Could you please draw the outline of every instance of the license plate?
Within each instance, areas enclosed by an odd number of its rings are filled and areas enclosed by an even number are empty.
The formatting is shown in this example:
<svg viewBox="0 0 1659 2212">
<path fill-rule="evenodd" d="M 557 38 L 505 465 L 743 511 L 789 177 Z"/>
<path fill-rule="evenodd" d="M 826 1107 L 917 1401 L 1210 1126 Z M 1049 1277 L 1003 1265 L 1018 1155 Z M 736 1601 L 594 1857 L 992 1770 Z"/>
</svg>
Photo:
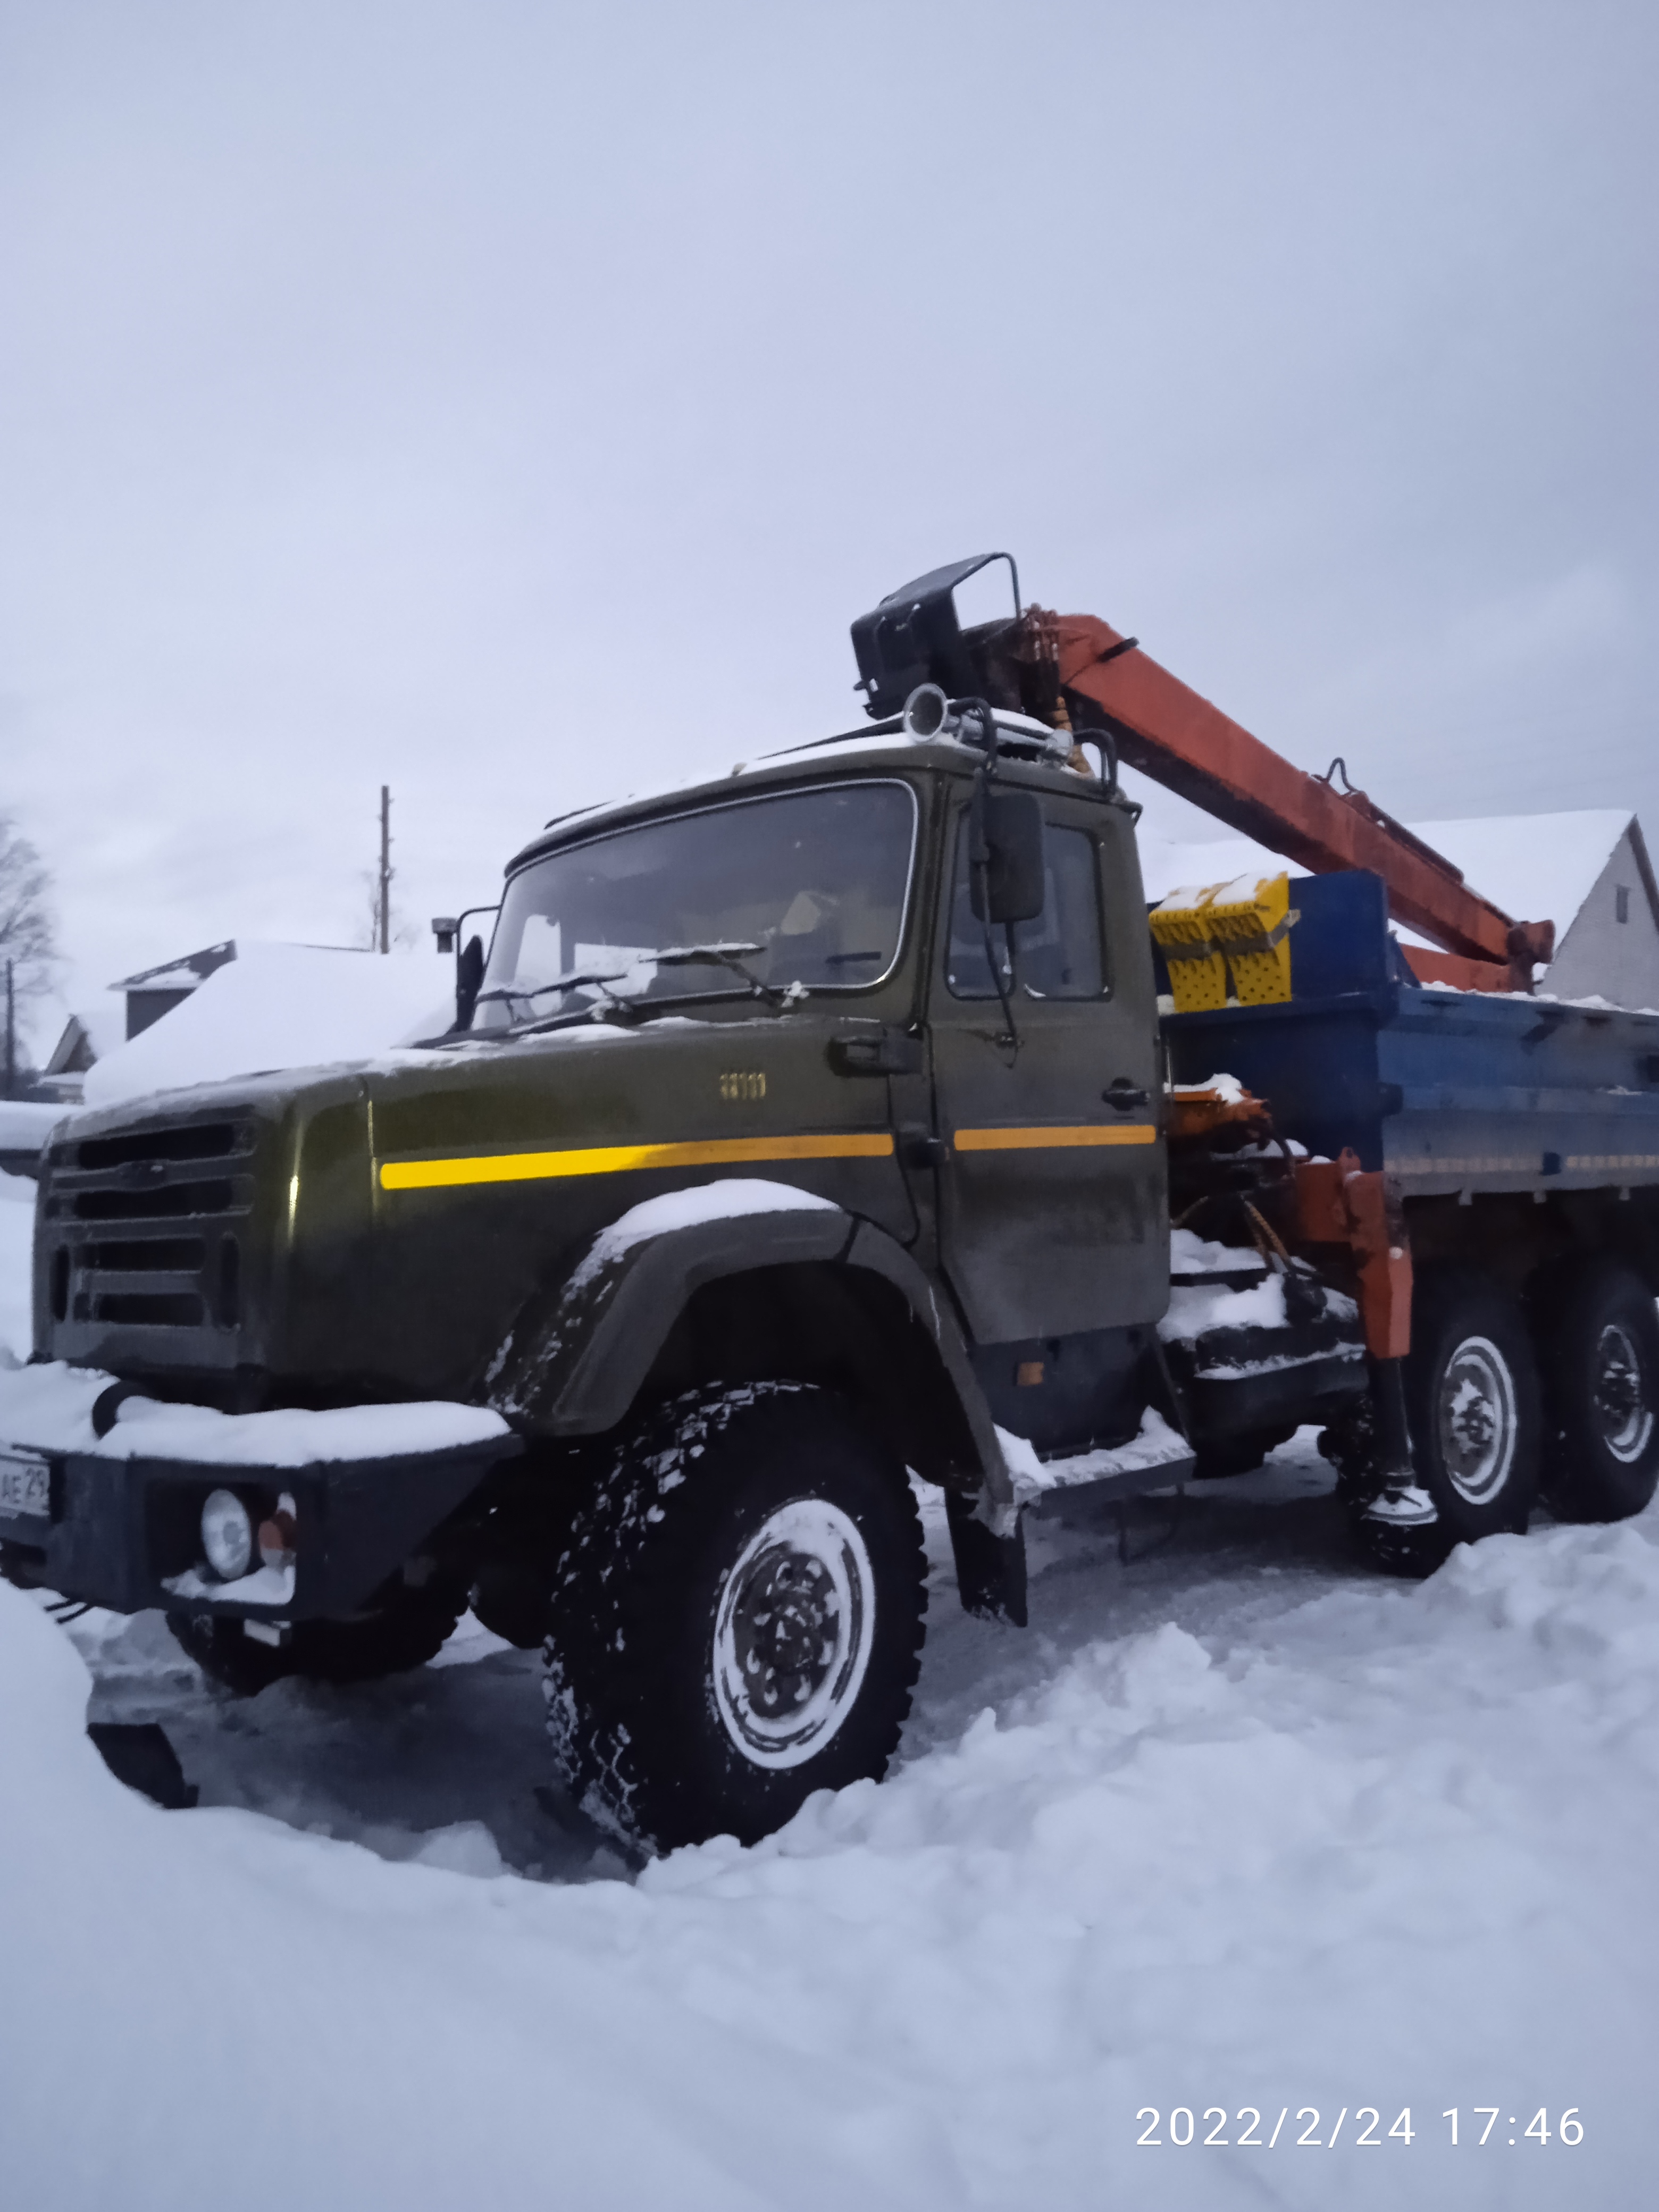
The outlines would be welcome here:
<svg viewBox="0 0 1659 2212">
<path fill-rule="evenodd" d="M 21 1518 L 47 1521 L 50 1516 L 50 1462 L 44 1459 L 11 1450 L 0 1450 L 0 1519 Z"/>
</svg>

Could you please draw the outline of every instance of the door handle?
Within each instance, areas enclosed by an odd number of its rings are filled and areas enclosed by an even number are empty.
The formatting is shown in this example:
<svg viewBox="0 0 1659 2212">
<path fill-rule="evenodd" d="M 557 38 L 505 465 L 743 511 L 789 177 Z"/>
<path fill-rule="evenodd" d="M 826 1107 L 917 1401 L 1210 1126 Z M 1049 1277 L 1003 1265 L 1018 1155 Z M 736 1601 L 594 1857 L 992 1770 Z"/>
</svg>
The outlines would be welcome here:
<svg viewBox="0 0 1659 2212">
<path fill-rule="evenodd" d="M 827 1048 L 830 1064 L 838 1074 L 851 1076 L 867 1076 L 921 1073 L 925 1066 L 921 1041 L 896 1030 L 872 1026 L 869 1031 L 833 1036 Z"/>
<path fill-rule="evenodd" d="M 1103 1101 L 1118 1112 L 1125 1113 L 1146 1107 L 1149 1101 L 1149 1092 L 1146 1088 L 1134 1086 L 1126 1076 L 1115 1078 L 1102 1094 Z"/>
</svg>

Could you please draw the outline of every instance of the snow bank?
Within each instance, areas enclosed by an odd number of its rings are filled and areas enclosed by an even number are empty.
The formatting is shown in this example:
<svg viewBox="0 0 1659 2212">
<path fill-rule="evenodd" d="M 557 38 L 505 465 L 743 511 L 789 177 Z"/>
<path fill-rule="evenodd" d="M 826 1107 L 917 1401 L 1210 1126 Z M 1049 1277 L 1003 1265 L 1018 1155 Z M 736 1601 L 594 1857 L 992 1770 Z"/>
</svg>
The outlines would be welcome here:
<svg viewBox="0 0 1659 2212">
<path fill-rule="evenodd" d="M 13 2185 L 30 2207 L 207 2205 L 318 2202 L 424 2207 L 484 2198 L 538 2203 L 556 2160 L 558 2201 L 579 2206 L 711 2203 L 1237 2207 L 1633 2205 L 1645 2201 L 1647 2070 L 1659 1979 L 1650 1858 L 1659 1799 L 1659 1556 L 1628 1528 L 1495 1540 L 1419 1591 L 1369 1586 L 1317 1601 L 1244 1650 L 1216 1653 L 1174 1626 L 1089 1650 L 1047 1684 L 893 1778 L 816 1800 L 781 1836 L 750 1852 L 719 1842 L 648 1868 L 637 1884 L 551 1892 L 507 1879 L 463 1836 L 453 1853 L 483 1879 L 379 1861 L 238 1813 L 163 1816 L 120 1795 L 75 1737 L 86 1686 L 70 1652 L 15 1594 L 0 1590 L 0 1786 L 18 1793 L 0 1826 L 0 1893 L 33 1904 L 0 1920 L 0 2096 Z M 1452 2151 L 1443 2110 L 1549 2111 L 1551 2145 Z M 1228 2148 L 1138 2148 L 1144 2106 L 1224 2109 Z M 1319 2150 L 1237 2147 L 1236 2112 L 1316 2108 Z M 1412 2109 L 1416 2141 L 1354 2148 L 1357 2108 Z M 1577 2106 L 1588 2133 L 1577 2151 L 1553 2140 L 1561 2109 Z M 1348 2140 L 1324 2148 L 1340 2110 Z"/>
<path fill-rule="evenodd" d="M 961 2201 L 941 2126 L 857 2058 L 803 2065 L 798 2043 L 760 2014 L 723 2015 L 719 1965 L 701 1945 L 702 1996 L 670 1996 L 629 1964 L 690 1916 L 615 1884 L 564 1893 L 416 1863 L 397 1865 L 239 1810 L 163 1814 L 114 1783 L 82 1733 L 88 1679 L 69 1640 L 21 1593 L 0 1585 L 0 2134 L 7 2201 L 40 2212 L 284 2212 L 294 2204 L 420 2212 L 490 2203 L 633 2212 L 656 2203 L 726 2212 L 841 2212 L 847 2204 L 940 2206 Z M 476 1839 L 450 1833 L 428 1856 L 489 1872 Z"/>
<path fill-rule="evenodd" d="M 1422 1590 L 1366 1585 L 1291 1613 L 1261 1646 L 1216 1654 L 1175 1626 L 1089 1650 L 1050 1683 L 888 1783 L 816 1800 L 781 1837 L 746 1855 L 715 1844 L 647 1869 L 641 1889 L 698 1908 L 732 1985 L 765 1990 L 769 2015 L 822 2049 L 863 2048 L 902 2067 L 925 2106 L 945 2112 L 978 2200 L 1008 2205 L 1626 2206 L 1650 2195 L 1644 2075 L 1658 2010 L 1659 1926 L 1651 1905 L 1651 1833 L 1659 1808 L 1659 1553 L 1629 1528 L 1502 1539 L 1464 1553 Z M 1322 2147 L 1340 2110 L 1412 2108 L 1418 2141 L 1380 2151 L 1237 2148 L 1237 2110 L 1317 2107 Z M 1548 2106 L 1551 2146 L 1506 2145 L 1482 2167 L 1447 2142 L 1446 2108 L 1493 2102 L 1525 2121 Z M 1138 2109 L 1223 2106 L 1229 2148 L 1138 2149 Z M 1560 2110 L 1576 2104 L 1595 2126 L 1577 2154 L 1553 2140 Z"/>
<path fill-rule="evenodd" d="M 453 1018 L 453 969 L 449 961 L 428 954 L 379 955 L 291 945 L 240 944 L 237 958 L 216 970 L 182 1003 L 137 1037 L 96 1061 L 85 1078 L 84 1097 L 88 1106 L 107 1106 L 147 1093 L 277 1069 L 366 1059 L 398 1043 L 441 1032 Z"/>
<path fill-rule="evenodd" d="M 1659 2018 L 1659 1923 L 1652 1907 L 1652 1838 L 1659 1821 L 1659 1552 L 1644 1524 L 1491 1540 L 1419 1589 L 1360 1582 L 1213 1644 L 1171 1625 L 1097 1644 L 889 1780 L 816 1798 L 783 1833 L 751 1851 L 720 1841 L 648 1867 L 639 1880 L 557 1890 L 506 1877 L 476 1831 L 443 1830 L 401 1865 L 237 1811 L 161 1815 L 118 1790 L 78 1737 L 87 1681 L 70 1647 L 18 1592 L 0 1592 L 0 2127 L 11 2192 L 33 2212 L 255 2212 L 300 2202 L 438 2212 L 460 2202 L 810 2209 L 848 2204 L 1243 2212 L 1254 2207 L 1625 2211 L 1650 2197 L 1650 2057 Z M 1168 2114 L 1221 2107 L 1225 2148 L 1170 2144 Z M 1497 2104 L 1504 2130 L 1484 2152 L 1470 2142 L 1472 2109 Z M 1356 2145 L 1361 2106 L 1382 2112 L 1375 2148 Z M 1267 2115 L 1255 2147 L 1237 2144 L 1244 2106 Z M 1587 2130 L 1576 2149 L 1556 2139 L 1568 2106 Z M 1550 2114 L 1547 2148 L 1522 2138 L 1540 2106 Z M 1149 2106 L 1161 2113 L 1158 2149 L 1137 2146 Z M 1412 2145 L 1385 2132 L 1410 2107 Z M 1455 2151 L 1441 2112 L 1464 2112 Z"/>
<path fill-rule="evenodd" d="M 113 1458 L 154 1457 L 239 1466 L 282 1468 L 380 1457 L 489 1443 L 511 1433 L 505 1419 L 488 1408 L 444 1401 L 362 1406 L 322 1411 L 289 1409 L 234 1415 L 197 1406 L 168 1404 L 137 1396 L 121 1403 L 115 1425 L 102 1439 L 95 1436 L 90 1418 L 95 1400 L 115 1379 L 108 1374 L 57 1362 L 0 1374 L 0 1439 L 42 1449 L 83 1452 Z"/>
</svg>

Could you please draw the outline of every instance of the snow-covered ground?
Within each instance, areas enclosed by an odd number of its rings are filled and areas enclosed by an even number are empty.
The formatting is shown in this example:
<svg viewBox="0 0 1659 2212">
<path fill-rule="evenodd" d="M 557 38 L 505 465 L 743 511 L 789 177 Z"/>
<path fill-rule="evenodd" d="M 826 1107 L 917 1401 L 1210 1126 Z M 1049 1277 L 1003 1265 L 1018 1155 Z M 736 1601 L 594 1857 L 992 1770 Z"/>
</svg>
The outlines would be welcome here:
<svg viewBox="0 0 1659 2212">
<path fill-rule="evenodd" d="M 1540 1528 L 1464 1552 L 1421 1589 L 1379 1583 L 1352 1559 L 1309 1433 L 1258 1474 L 1133 1509 L 1125 1562 L 1116 1517 L 1083 1509 L 1032 1526 L 1032 1629 L 1022 1634 L 962 1615 L 936 1514 L 930 1635 L 915 1712 L 890 1780 L 819 1800 L 758 1850 L 716 1844 L 633 1871 L 545 1784 L 536 1663 L 467 1622 L 431 1668 L 351 1692 L 286 1684 L 240 1705 L 207 1689 L 153 1615 L 55 1626 L 29 1595 L 0 1590 L 0 2202 L 53 2212 L 251 2212 L 295 2203 L 412 2212 L 474 2203 L 590 2208 L 1100 2207 L 1635 2208 L 1651 2201 L 1650 2058 L 1659 2014 L 1653 1863 L 1659 1826 L 1659 1516 L 1613 1529 Z M 93 1717 L 162 1720 L 203 1796 L 196 1813 L 161 1814 L 113 1782 L 80 1731 Z M 0 1328 L 15 1328 L 22 1237 L 0 1249 Z"/>
</svg>

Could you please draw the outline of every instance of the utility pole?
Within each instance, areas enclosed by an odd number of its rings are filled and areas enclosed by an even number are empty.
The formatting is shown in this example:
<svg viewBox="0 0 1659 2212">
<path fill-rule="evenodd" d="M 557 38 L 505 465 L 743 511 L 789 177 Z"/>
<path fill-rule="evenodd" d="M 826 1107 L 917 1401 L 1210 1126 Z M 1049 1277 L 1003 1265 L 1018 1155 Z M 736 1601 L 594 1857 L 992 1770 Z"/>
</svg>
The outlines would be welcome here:
<svg viewBox="0 0 1659 2212">
<path fill-rule="evenodd" d="M 6 964 L 5 1086 L 4 1095 L 8 1101 L 15 1097 L 16 1067 L 14 961 L 8 959 Z"/>
<path fill-rule="evenodd" d="M 380 838 L 378 910 L 378 951 L 383 955 L 390 952 L 390 886 L 392 878 L 390 825 L 390 787 L 382 786 L 380 791 Z"/>
</svg>

